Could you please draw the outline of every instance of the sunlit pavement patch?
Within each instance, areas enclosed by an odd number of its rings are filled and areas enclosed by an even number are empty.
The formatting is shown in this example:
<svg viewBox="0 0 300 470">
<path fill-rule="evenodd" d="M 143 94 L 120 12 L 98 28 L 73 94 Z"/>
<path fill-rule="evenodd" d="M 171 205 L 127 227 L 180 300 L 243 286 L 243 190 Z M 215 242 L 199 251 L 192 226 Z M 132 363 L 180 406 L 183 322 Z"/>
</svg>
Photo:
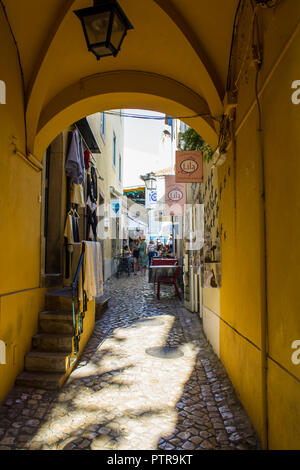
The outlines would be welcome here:
<svg viewBox="0 0 300 470">
<path fill-rule="evenodd" d="M 0 407 L 0 449 L 124 450 L 154 450 L 257 449 L 260 445 L 252 426 L 237 398 L 224 368 L 205 339 L 198 315 L 188 312 L 172 293 L 163 293 L 159 302 L 155 296 L 152 285 L 148 285 L 146 280 L 138 276 L 106 282 L 105 293 L 111 298 L 108 310 L 96 324 L 95 329 L 76 368 L 63 388 L 57 392 L 19 388 L 14 388 Z M 160 357 L 147 354 L 156 350 Z"/>
</svg>

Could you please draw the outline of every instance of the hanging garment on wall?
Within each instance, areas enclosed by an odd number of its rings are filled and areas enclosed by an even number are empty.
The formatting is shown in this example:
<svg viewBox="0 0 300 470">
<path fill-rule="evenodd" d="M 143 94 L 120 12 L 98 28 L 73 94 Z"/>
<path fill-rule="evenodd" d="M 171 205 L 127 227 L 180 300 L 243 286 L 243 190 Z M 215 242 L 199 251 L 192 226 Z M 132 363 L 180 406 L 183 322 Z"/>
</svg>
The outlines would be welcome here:
<svg viewBox="0 0 300 470">
<path fill-rule="evenodd" d="M 87 175 L 87 197 L 90 197 L 91 202 L 96 203 L 97 203 L 98 192 L 97 185 L 97 178 L 96 171 L 94 167 L 95 166 L 91 166 L 90 171 Z"/>
<path fill-rule="evenodd" d="M 96 170 L 94 166 L 91 166 L 91 174 L 92 186 L 94 202 L 97 203 L 98 192 L 97 181 L 97 177 Z"/>
<path fill-rule="evenodd" d="M 79 231 L 79 224 L 78 217 L 74 216 L 72 216 L 73 235 L 74 243 L 76 243 L 80 242 Z"/>
<path fill-rule="evenodd" d="M 67 240 L 68 244 L 72 244 L 74 243 L 73 228 L 73 224 L 72 215 L 69 213 L 67 216 L 64 233 L 64 237 L 68 239 Z"/>
<path fill-rule="evenodd" d="M 84 155 L 84 159 L 86 171 L 88 169 L 90 165 L 90 161 L 91 155 L 89 150 L 87 150 L 89 149 L 85 150 Z"/>
<path fill-rule="evenodd" d="M 91 201 L 90 196 L 88 196 L 87 202 L 86 204 L 91 212 L 93 212 L 97 209 L 97 205 L 96 203 Z"/>
<path fill-rule="evenodd" d="M 72 183 L 80 184 L 83 182 L 85 169 L 84 164 L 84 160 L 82 144 L 81 139 L 79 133 L 76 128 L 73 133 L 71 142 L 68 154 L 66 161 L 65 166 L 66 175 L 71 178 Z"/>
<path fill-rule="evenodd" d="M 78 204 L 80 208 L 81 207 L 85 207 L 84 195 L 83 188 L 82 184 L 80 184 L 72 183 L 72 186 L 70 198 L 70 202 L 74 204 Z"/>
<path fill-rule="evenodd" d="M 97 237 L 97 225 L 98 221 L 97 219 L 96 210 L 92 211 L 88 210 L 88 216 L 87 220 L 88 226 L 88 238 L 89 238 L 96 241 Z"/>
</svg>

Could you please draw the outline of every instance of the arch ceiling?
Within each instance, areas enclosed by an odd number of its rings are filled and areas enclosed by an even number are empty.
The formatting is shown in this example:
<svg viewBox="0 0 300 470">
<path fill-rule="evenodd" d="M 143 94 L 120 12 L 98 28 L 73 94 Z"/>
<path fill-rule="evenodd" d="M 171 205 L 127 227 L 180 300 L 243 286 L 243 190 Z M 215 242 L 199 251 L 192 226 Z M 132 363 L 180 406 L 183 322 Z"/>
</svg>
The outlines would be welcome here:
<svg viewBox="0 0 300 470">
<path fill-rule="evenodd" d="M 217 143 L 216 121 L 208 116 L 218 117 L 222 114 L 233 23 L 238 0 L 134 0 L 118 0 L 135 29 L 128 32 L 118 56 L 104 58 L 99 61 L 87 50 L 80 23 L 73 10 L 93 6 L 93 0 L 43 0 L 41 9 L 41 0 L 4 0 L 7 14 L 16 38 L 20 54 L 25 83 L 28 150 L 40 157 L 45 147 L 66 125 L 94 112 L 125 107 L 159 110 L 175 117 L 203 114 L 203 118 L 195 118 L 185 121 L 193 127 L 213 146 Z"/>
</svg>

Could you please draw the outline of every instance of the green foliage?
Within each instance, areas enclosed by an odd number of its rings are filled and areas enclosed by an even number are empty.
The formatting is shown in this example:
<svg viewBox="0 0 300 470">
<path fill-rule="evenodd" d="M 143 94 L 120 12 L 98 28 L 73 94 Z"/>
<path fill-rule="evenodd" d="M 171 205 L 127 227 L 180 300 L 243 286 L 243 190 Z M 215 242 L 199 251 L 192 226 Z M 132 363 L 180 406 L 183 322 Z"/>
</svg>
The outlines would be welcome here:
<svg viewBox="0 0 300 470">
<path fill-rule="evenodd" d="M 212 159 L 213 152 L 211 148 L 197 132 L 193 128 L 188 127 L 184 133 L 179 133 L 179 146 L 181 150 L 188 151 L 196 150 L 202 151 L 204 161 L 208 162 Z"/>
</svg>

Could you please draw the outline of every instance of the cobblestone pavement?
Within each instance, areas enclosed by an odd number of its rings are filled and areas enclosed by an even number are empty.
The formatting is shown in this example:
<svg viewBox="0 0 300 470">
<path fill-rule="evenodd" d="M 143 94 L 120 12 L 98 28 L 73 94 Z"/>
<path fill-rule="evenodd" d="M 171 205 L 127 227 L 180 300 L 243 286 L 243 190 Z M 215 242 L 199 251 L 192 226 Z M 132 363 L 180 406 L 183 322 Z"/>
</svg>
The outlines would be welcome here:
<svg viewBox="0 0 300 470">
<path fill-rule="evenodd" d="M 96 324 L 94 331 L 77 366 L 62 389 L 55 391 L 16 387 L 8 395 L 0 407 L 0 450 L 11 449 L 53 450 L 57 449 L 140 450 L 182 450 L 186 451 L 212 449 L 228 450 L 260 449 L 260 444 L 255 432 L 236 395 L 224 368 L 205 338 L 198 315 L 188 312 L 174 296 L 173 289 L 165 287 L 158 302 L 150 284 L 139 275 L 108 281 L 105 286 L 105 293 L 111 296 L 109 308 Z M 171 347 L 170 356 L 164 348 L 162 357 L 153 356 L 145 351 L 157 347 Z"/>
</svg>

